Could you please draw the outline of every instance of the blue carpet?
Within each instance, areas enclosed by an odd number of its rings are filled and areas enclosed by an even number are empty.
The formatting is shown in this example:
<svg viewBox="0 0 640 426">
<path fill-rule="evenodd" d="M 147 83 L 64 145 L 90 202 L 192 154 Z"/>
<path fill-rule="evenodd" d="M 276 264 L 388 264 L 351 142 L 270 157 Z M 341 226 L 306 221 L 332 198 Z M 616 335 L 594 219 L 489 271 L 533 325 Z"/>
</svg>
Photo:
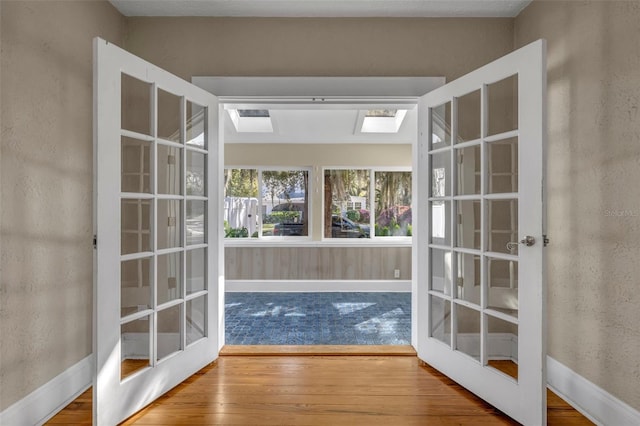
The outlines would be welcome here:
<svg viewBox="0 0 640 426">
<path fill-rule="evenodd" d="M 410 344 L 411 336 L 411 293 L 375 293 L 333 292 L 331 293 L 226 293 L 225 299 L 226 344 L 233 345 L 403 345 Z"/>
</svg>

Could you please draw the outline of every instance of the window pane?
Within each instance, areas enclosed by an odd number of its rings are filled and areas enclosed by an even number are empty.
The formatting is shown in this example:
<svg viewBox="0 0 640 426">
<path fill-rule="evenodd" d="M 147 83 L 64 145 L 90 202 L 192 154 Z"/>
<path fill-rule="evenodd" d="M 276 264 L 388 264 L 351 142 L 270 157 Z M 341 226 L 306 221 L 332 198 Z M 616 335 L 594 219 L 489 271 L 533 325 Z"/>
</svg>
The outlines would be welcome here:
<svg viewBox="0 0 640 426">
<path fill-rule="evenodd" d="M 121 199 L 121 254 L 127 254 L 151 251 L 151 238 L 150 234 L 151 214 L 151 201 L 143 199 Z"/>
<path fill-rule="evenodd" d="M 202 296 L 186 302 L 186 344 L 188 345 L 206 336 L 206 301 L 205 296 Z"/>
<path fill-rule="evenodd" d="M 157 90 L 157 137 L 174 142 L 181 142 L 181 98 L 175 95 L 160 89 Z"/>
<path fill-rule="evenodd" d="M 370 238 L 370 174 L 369 170 L 335 169 L 333 170 L 325 170 L 324 179 L 325 188 L 324 197 L 324 238 Z"/>
<path fill-rule="evenodd" d="M 186 252 L 186 294 L 188 295 L 206 289 L 206 262 L 207 258 L 206 255 L 207 251 L 205 247 L 201 249 L 190 250 Z"/>
<path fill-rule="evenodd" d="M 487 87 L 488 101 L 488 135 L 493 135 L 514 130 L 518 128 L 518 74 L 512 76 L 490 85 Z"/>
<path fill-rule="evenodd" d="M 157 317 L 157 326 L 158 330 L 157 335 L 157 360 L 160 360 L 176 352 L 181 350 L 182 341 L 181 334 L 181 305 L 177 305 L 158 312 Z"/>
<path fill-rule="evenodd" d="M 151 90 L 152 86 L 148 83 L 122 73 L 121 78 L 121 128 L 127 130 L 147 135 L 151 135 Z"/>
<path fill-rule="evenodd" d="M 375 172 L 375 235 L 384 237 L 389 236 L 412 236 L 411 186 L 411 172 Z"/>
<path fill-rule="evenodd" d="M 178 200 L 166 200 L 162 199 L 157 201 L 157 249 L 163 249 L 177 247 L 181 246 L 181 227 L 182 205 L 182 201 Z"/>
<path fill-rule="evenodd" d="M 186 241 L 187 245 L 203 244 L 207 242 L 206 231 L 206 225 L 207 203 L 206 201 L 189 200 L 186 203 Z"/>
<path fill-rule="evenodd" d="M 157 304 L 160 305 L 164 303 L 181 297 L 182 257 L 182 252 L 170 253 L 172 254 L 161 255 L 157 257 L 157 291 L 156 295 L 157 299 Z"/>
<path fill-rule="evenodd" d="M 208 136 L 206 122 L 207 108 L 201 106 L 191 102 L 192 101 L 186 101 L 186 122 L 185 126 L 186 142 L 187 145 L 196 147 L 202 149 L 208 149 L 207 140 Z"/>
<path fill-rule="evenodd" d="M 123 317 L 145 309 L 150 309 L 152 305 L 151 300 L 151 283 L 152 274 L 151 272 L 152 258 L 145 258 L 132 260 L 121 262 L 121 316 Z"/>
<path fill-rule="evenodd" d="M 451 345 L 451 303 L 448 301 L 432 295 L 429 299 L 431 304 L 430 309 L 431 321 L 430 336 L 448 345 Z"/>
<path fill-rule="evenodd" d="M 263 235 L 286 236 L 308 236 L 308 172 L 301 170 L 291 171 L 262 171 L 262 195 Z"/>
<path fill-rule="evenodd" d="M 225 181 L 224 220 L 225 238 L 235 238 L 258 237 L 258 171 L 255 169 L 225 169 L 224 175 Z"/>
<path fill-rule="evenodd" d="M 148 142 L 125 137 L 121 137 L 121 192 L 146 193 L 151 193 L 150 182 L 151 160 L 150 162 L 151 144 Z"/>
<path fill-rule="evenodd" d="M 186 186 L 186 194 L 194 196 L 207 196 L 206 187 L 206 165 L 207 157 L 206 155 L 190 151 L 187 151 Z"/>
<path fill-rule="evenodd" d="M 434 150 L 437 149 L 442 148 L 451 144 L 451 102 L 447 102 L 447 103 L 435 108 L 431 108 L 431 122 L 433 131 L 431 135 L 431 142 L 430 149 Z"/>
<path fill-rule="evenodd" d="M 120 378 L 122 380 L 141 370 L 150 366 L 150 320 L 151 316 L 144 317 L 121 325 L 121 364 L 120 369 L 121 373 Z"/>
<path fill-rule="evenodd" d="M 169 194 L 178 195 L 182 193 L 181 189 L 182 173 L 182 150 L 175 147 L 157 144 L 157 190 L 158 194 Z"/>
</svg>

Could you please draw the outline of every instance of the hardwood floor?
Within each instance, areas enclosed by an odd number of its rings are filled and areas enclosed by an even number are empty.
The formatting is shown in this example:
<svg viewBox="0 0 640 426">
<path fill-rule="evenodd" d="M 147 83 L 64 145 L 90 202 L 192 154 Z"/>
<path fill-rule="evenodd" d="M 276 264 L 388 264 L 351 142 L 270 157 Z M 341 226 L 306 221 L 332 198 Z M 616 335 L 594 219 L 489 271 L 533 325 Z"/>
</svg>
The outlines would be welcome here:
<svg viewBox="0 0 640 426">
<path fill-rule="evenodd" d="M 366 425 L 516 425 L 517 423 L 428 366 L 423 366 L 415 356 L 398 356 L 366 355 L 302 356 L 298 355 L 265 356 L 237 355 L 222 356 L 213 364 L 203 369 L 122 424 L 129 425 Z M 91 424 L 91 392 L 87 391 L 51 420 L 47 424 Z M 550 392 L 548 400 L 548 425 L 591 425 L 589 421 Z"/>
</svg>

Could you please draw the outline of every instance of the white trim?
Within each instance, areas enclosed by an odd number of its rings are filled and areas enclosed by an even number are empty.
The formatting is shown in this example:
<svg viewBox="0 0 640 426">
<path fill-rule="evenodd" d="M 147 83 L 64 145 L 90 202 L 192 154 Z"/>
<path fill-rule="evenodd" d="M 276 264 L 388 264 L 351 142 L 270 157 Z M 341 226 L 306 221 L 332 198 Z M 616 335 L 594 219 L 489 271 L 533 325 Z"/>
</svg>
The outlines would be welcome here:
<svg viewBox="0 0 640 426">
<path fill-rule="evenodd" d="M 92 382 L 93 360 L 93 355 L 89 355 L 54 378 L 12 405 L 0 413 L 0 425 L 41 425 L 50 419 L 90 387 Z"/>
<path fill-rule="evenodd" d="M 226 280 L 225 287 L 227 292 L 411 292 L 411 280 Z"/>
<path fill-rule="evenodd" d="M 195 76 L 191 79 L 193 84 L 221 97 L 253 97 L 297 97 L 309 99 L 313 98 L 319 102 L 324 102 L 326 97 L 337 98 L 354 97 L 358 98 L 371 97 L 417 97 L 443 85 L 445 81 L 445 77 L 225 77 Z M 224 103 L 227 99 L 221 99 Z"/>
<path fill-rule="evenodd" d="M 640 425 L 640 412 L 596 385 L 553 358 L 547 355 L 547 382 L 550 389 L 590 420 L 599 425 L 633 426 Z"/>
<path fill-rule="evenodd" d="M 387 248 L 412 247 L 412 237 L 387 237 L 367 238 L 335 238 L 320 240 L 312 240 L 306 237 L 263 237 L 259 239 L 255 238 L 224 238 L 224 247 L 254 247 L 258 248 L 267 247 L 276 247 L 285 248 L 298 247 L 321 248 L 337 248 L 342 247 L 365 248 Z"/>
</svg>

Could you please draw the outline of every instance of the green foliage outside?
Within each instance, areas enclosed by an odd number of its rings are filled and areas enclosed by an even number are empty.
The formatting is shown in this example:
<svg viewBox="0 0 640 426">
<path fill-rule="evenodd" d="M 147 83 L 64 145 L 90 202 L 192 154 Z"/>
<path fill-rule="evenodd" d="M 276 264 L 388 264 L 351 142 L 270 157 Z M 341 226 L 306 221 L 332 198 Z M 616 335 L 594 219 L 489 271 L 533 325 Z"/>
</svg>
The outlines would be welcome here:
<svg viewBox="0 0 640 426">
<path fill-rule="evenodd" d="M 246 238 L 249 236 L 248 231 L 248 229 L 244 227 L 240 228 L 229 228 L 229 230 L 225 232 L 225 238 Z"/>
<path fill-rule="evenodd" d="M 299 222 L 300 212 L 294 211 L 273 211 L 268 215 L 264 216 L 263 223 L 267 223 L 271 224 L 276 223 L 287 223 L 296 222 L 297 218 Z"/>
</svg>

